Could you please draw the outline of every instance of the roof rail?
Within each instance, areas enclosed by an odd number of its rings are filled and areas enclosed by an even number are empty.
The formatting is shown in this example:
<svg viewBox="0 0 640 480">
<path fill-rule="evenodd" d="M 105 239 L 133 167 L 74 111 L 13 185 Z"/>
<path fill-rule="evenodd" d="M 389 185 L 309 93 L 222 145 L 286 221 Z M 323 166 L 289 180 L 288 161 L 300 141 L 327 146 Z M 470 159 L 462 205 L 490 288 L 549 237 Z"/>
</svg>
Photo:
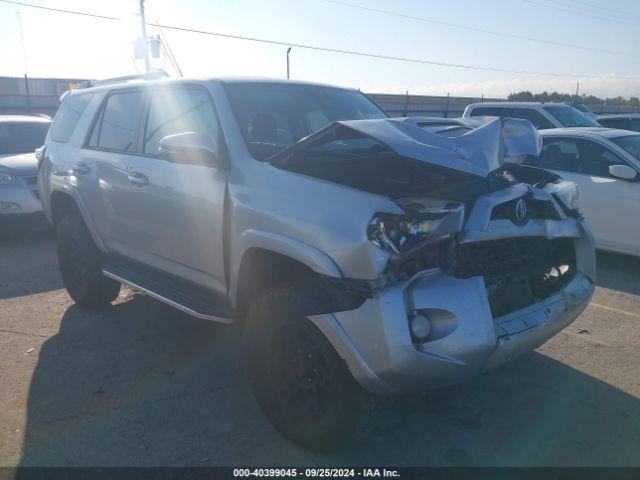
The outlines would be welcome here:
<svg viewBox="0 0 640 480">
<path fill-rule="evenodd" d="M 124 76 L 98 80 L 86 80 L 80 83 L 78 89 L 80 89 L 113 84 L 123 83 L 135 80 L 153 80 L 170 77 L 165 70 L 155 70 L 147 73 Z"/>
</svg>

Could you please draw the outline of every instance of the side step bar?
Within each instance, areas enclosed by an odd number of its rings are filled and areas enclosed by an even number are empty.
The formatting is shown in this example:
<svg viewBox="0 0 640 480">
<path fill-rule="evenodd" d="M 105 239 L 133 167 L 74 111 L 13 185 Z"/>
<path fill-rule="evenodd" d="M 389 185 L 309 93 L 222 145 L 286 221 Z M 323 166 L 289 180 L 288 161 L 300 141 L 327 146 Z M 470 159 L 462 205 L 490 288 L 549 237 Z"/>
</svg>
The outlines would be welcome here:
<svg viewBox="0 0 640 480">
<path fill-rule="evenodd" d="M 105 276 L 128 286 L 194 317 L 206 320 L 227 324 L 234 323 L 234 314 L 233 310 L 226 300 L 218 301 L 215 294 L 199 287 L 190 285 L 177 280 L 160 277 L 161 274 L 142 268 L 136 268 L 119 261 L 105 263 L 102 272 Z"/>
</svg>

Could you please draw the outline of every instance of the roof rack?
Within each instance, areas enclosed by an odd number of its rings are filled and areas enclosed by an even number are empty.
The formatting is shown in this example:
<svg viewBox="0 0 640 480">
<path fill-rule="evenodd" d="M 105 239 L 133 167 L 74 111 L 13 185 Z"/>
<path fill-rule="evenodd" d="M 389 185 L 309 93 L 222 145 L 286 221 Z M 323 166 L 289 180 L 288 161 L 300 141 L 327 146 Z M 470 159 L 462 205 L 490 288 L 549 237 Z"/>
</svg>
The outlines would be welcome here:
<svg viewBox="0 0 640 480">
<path fill-rule="evenodd" d="M 162 78 L 168 78 L 169 76 L 167 72 L 163 70 L 156 70 L 142 74 L 138 74 L 111 78 L 99 80 L 86 80 L 80 83 L 78 89 L 82 89 L 99 86 L 123 83 L 136 80 L 154 80 Z"/>
</svg>

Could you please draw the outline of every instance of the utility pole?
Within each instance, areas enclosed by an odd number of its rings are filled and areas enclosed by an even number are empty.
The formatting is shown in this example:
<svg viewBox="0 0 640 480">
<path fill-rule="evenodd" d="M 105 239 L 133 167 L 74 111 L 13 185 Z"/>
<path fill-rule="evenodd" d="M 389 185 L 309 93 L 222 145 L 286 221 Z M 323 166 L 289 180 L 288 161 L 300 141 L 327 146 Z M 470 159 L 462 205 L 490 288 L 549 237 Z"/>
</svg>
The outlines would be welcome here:
<svg viewBox="0 0 640 480">
<path fill-rule="evenodd" d="M 27 112 L 30 113 L 32 112 L 28 78 L 28 71 L 26 51 L 23 29 L 20 13 L 19 11 L 16 11 L 19 27 L 22 48 L 24 68 L 24 72 L 25 90 L 27 102 Z"/>
<path fill-rule="evenodd" d="M 289 57 L 292 47 L 288 47 L 286 54 L 287 75 L 287 79 L 290 79 L 290 59 Z"/>
<path fill-rule="evenodd" d="M 580 100 L 579 99 L 579 82 L 577 82 L 576 93 L 576 101 Z"/>
<path fill-rule="evenodd" d="M 149 54 L 148 50 L 148 43 L 146 29 L 146 24 L 144 6 L 144 0 L 139 0 L 140 15 L 141 27 L 141 32 L 144 48 L 145 72 L 149 72 L 150 68 Z"/>
</svg>

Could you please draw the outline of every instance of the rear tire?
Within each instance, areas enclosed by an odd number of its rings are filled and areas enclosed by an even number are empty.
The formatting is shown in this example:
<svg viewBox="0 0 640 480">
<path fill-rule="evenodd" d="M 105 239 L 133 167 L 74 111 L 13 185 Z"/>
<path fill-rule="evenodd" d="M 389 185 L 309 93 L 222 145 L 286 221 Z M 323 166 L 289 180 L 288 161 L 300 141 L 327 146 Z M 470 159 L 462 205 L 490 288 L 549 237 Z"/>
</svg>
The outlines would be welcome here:
<svg viewBox="0 0 640 480">
<path fill-rule="evenodd" d="M 303 303 L 313 302 L 317 297 L 310 289 L 310 285 L 286 284 L 266 293 L 252 306 L 246 320 L 245 331 L 245 350 L 249 380 L 259 405 L 273 425 L 286 437 L 295 443 L 312 450 L 332 450 L 347 442 L 355 432 L 359 421 L 362 399 L 362 392 L 350 373 L 346 365 L 323 334 L 302 312 Z"/>
<path fill-rule="evenodd" d="M 59 266 L 65 287 L 75 303 L 84 307 L 94 308 L 106 305 L 117 298 L 120 290 L 120 283 L 106 277 L 102 273 L 102 253 L 95 244 L 81 216 L 77 213 L 73 213 L 66 216 L 59 222 L 57 230 L 57 252 Z"/>
</svg>

